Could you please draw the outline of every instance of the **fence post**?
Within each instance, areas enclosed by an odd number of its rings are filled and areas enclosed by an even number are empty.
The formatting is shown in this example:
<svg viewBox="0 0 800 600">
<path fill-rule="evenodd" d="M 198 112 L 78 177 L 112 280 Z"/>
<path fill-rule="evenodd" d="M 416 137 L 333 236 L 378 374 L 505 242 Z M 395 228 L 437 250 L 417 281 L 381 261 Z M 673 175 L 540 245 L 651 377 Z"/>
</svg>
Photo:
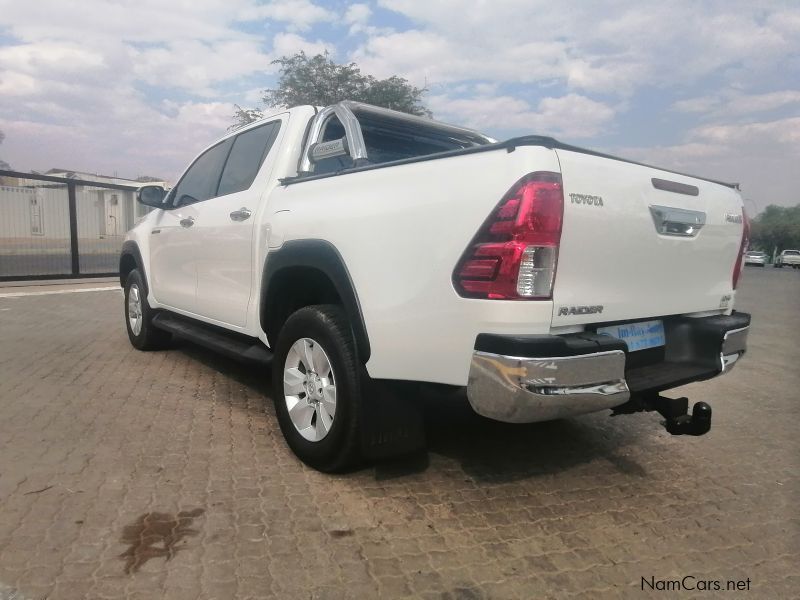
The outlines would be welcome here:
<svg viewBox="0 0 800 600">
<path fill-rule="evenodd" d="M 78 241 L 77 206 L 76 195 L 76 184 L 72 182 L 67 183 L 68 193 L 69 220 L 70 228 L 71 265 L 72 275 L 77 276 L 80 274 L 80 267 Z"/>
</svg>

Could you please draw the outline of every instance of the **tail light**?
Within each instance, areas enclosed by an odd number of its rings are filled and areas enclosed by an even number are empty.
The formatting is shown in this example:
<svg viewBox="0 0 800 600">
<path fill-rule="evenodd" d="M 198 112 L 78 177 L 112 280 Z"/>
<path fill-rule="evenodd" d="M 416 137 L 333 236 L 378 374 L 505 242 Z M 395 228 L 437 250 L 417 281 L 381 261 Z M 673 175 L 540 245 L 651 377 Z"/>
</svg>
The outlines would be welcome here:
<svg viewBox="0 0 800 600">
<path fill-rule="evenodd" d="M 538 172 L 528 175 L 516 183 L 503 198 L 484 223 L 462 256 L 453 274 L 453 283 L 458 293 L 465 297 L 492 299 L 551 299 L 562 227 L 563 211 L 563 191 L 560 173 Z"/>
<path fill-rule="evenodd" d="M 741 243 L 739 253 L 734 267 L 732 279 L 732 287 L 735 291 L 743 269 L 744 260 L 744 256 L 748 248 L 750 236 L 750 223 L 745 210 L 743 209 L 742 213 L 743 221 L 743 226 Z"/>
</svg>

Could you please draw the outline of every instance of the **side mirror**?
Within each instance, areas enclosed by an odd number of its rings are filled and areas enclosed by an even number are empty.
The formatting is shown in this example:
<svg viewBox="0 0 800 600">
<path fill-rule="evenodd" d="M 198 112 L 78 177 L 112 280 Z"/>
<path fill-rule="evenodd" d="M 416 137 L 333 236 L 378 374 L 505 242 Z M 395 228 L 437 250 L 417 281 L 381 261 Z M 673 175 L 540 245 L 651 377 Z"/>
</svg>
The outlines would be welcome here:
<svg viewBox="0 0 800 600">
<path fill-rule="evenodd" d="M 144 205 L 157 208 L 162 208 L 164 199 L 167 191 L 162 187 L 157 185 L 147 185 L 139 188 L 136 193 L 137 201 Z"/>
</svg>

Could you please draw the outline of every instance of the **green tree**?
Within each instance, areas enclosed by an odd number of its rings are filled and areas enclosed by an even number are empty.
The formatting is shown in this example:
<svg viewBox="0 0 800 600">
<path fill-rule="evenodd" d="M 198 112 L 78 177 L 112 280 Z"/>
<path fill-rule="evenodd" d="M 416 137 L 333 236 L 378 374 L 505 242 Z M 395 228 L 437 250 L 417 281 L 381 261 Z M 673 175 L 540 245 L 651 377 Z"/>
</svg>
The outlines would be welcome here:
<svg viewBox="0 0 800 600">
<path fill-rule="evenodd" d="M 6 162 L 1 159 L 0 160 L 0 170 L 11 170 L 11 166 Z M 5 134 L 1 131 L 0 132 L 0 144 L 1 146 L 5 138 Z"/>
<path fill-rule="evenodd" d="M 259 119 L 263 116 L 263 112 L 259 109 L 255 109 L 243 108 L 237 104 L 235 104 L 236 111 L 233 116 L 234 123 L 227 129 L 230 131 L 237 129 Z"/>
<path fill-rule="evenodd" d="M 770 205 L 751 222 L 751 239 L 750 248 L 759 249 L 771 253 L 776 247 L 778 251 L 789 248 L 795 249 L 800 247 L 800 204 L 792 207 L 786 207 L 774 205 Z"/>
<path fill-rule="evenodd" d="M 331 60 L 327 52 L 309 57 L 302 51 L 292 56 L 285 56 L 272 62 L 281 66 L 277 88 L 264 90 L 263 103 L 270 108 L 309 105 L 325 106 L 345 100 L 359 101 L 420 116 L 431 116 L 431 112 L 421 102 L 426 89 L 413 86 L 404 78 L 393 76 L 386 79 L 378 79 L 370 75 L 365 75 L 355 63 L 339 64 Z M 243 108 L 236 104 L 236 112 L 233 116 L 235 123 L 232 128 L 236 128 L 260 118 L 262 110 Z"/>
</svg>

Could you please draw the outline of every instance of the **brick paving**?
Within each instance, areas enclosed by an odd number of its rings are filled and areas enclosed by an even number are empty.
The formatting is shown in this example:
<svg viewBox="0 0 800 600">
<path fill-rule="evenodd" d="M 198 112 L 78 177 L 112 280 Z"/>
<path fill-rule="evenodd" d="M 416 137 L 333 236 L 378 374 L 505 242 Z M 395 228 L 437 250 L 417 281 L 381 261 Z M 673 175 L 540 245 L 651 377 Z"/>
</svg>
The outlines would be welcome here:
<svg viewBox="0 0 800 600">
<path fill-rule="evenodd" d="M 95 598 L 338 598 L 413 597 L 452 599 L 525 598 L 626 598 L 675 596 L 666 592 L 642 591 L 641 577 L 750 580 L 750 592 L 683 592 L 679 597 L 800 597 L 799 373 L 800 351 L 800 272 L 747 269 L 737 305 L 755 315 L 748 356 L 728 377 L 684 388 L 692 400 L 708 400 L 715 410 L 712 431 L 702 438 L 668 436 L 651 413 L 609 419 L 605 413 L 551 423 L 515 426 L 483 421 L 455 400 L 428 407 L 428 454 L 335 476 L 318 474 L 299 463 L 285 447 L 268 396 L 267 377 L 187 344 L 165 352 L 141 353 L 130 348 L 123 327 L 119 291 L 0 299 L 0 600 Z"/>
</svg>

